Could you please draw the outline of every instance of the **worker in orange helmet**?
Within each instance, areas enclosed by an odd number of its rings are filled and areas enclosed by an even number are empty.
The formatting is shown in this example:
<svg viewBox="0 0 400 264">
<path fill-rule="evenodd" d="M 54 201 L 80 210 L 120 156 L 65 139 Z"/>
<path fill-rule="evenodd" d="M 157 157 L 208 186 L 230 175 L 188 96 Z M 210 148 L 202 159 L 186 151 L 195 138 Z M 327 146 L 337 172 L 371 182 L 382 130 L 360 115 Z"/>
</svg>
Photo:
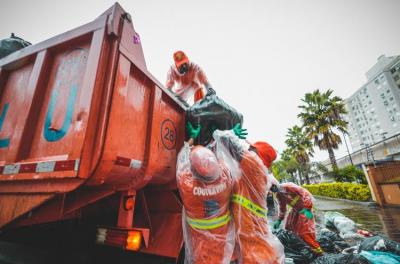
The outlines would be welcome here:
<svg viewBox="0 0 400 264">
<path fill-rule="evenodd" d="M 284 263 L 284 256 L 283 247 L 279 240 L 272 234 L 268 227 L 266 203 L 267 194 L 273 180 L 267 169 L 276 157 L 276 152 L 267 142 L 257 142 L 249 146 L 246 142 L 239 140 L 245 138 L 246 132 L 237 124 L 233 130 L 234 133 L 216 130 L 213 135 L 216 142 L 216 148 L 217 156 L 225 160 L 231 171 L 234 182 L 232 199 L 232 203 L 239 259 L 239 263 L 248 264 L 277 264 Z M 236 160 L 236 164 L 231 163 Z"/>
<path fill-rule="evenodd" d="M 274 229 L 278 229 L 282 221 L 284 220 L 288 205 L 292 208 L 286 220 L 285 229 L 293 232 L 307 243 L 315 253 L 321 255 L 324 253 L 316 239 L 315 219 L 312 210 L 313 205 L 312 196 L 307 190 L 291 182 L 280 184 L 276 184 L 272 186 L 271 191 L 276 193 L 276 197 L 279 203 L 279 219 L 274 224 Z"/>
<path fill-rule="evenodd" d="M 198 135 L 200 131 L 200 127 L 194 129 L 189 122 L 188 129 L 191 139 L 182 149 L 178 155 L 177 170 L 177 184 L 183 203 L 183 230 L 185 245 L 185 263 L 196 264 L 226 264 L 230 263 L 234 248 L 235 242 L 234 229 L 229 208 L 230 198 L 232 190 L 232 179 L 229 171 L 223 163 L 218 161 L 214 153 L 209 149 L 200 145 L 193 147 L 189 146 Z"/>
<path fill-rule="evenodd" d="M 198 65 L 193 62 L 191 62 L 183 51 L 176 51 L 173 55 L 174 63 L 169 70 L 167 78 L 166 87 L 171 90 L 175 93 L 185 101 L 188 101 L 194 94 L 194 103 L 200 100 L 205 97 L 205 92 L 211 87 L 207 78 L 204 72 Z"/>
</svg>

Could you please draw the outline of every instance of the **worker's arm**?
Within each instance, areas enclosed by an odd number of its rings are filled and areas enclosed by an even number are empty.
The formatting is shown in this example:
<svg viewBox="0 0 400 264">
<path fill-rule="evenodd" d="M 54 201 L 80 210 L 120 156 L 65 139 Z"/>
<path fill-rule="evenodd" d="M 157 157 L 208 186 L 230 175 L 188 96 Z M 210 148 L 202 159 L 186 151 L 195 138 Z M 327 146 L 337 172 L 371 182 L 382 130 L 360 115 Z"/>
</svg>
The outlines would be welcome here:
<svg viewBox="0 0 400 264">
<path fill-rule="evenodd" d="M 194 97 L 194 102 L 195 102 L 199 101 L 205 97 L 205 95 L 203 89 L 201 89 L 203 88 L 199 89 L 195 92 Z"/>
<path fill-rule="evenodd" d="M 175 83 L 175 79 L 173 75 L 173 71 L 172 67 L 171 67 L 167 75 L 166 88 L 171 89 L 173 88 L 171 87 L 173 87 Z"/>
<path fill-rule="evenodd" d="M 277 193 L 276 197 L 278 201 L 279 207 L 279 220 L 283 220 L 285 218 L 286 210 L 287 212 L 287 207 L 286 203 L 283 198 L 284 197 L 281 197 L 282 194 Z"/>
<path fill-rule="evenodd" d="M 196 102 L 204 98 L 206 93 L 204 92 L 207 91 L 211 88 L 211 86 L 203 70 L 197 65 L 196 66 L 196 77 L 199 81 L 204 87 L 204 88 L 202 87 L 196 91 L 194 97 L 194 101 Z M 204 89 L 205 87 L 205 91 Z"/>
<path fill-rule="evenodd" d="M 220 143 L 229 153 L 233 158 L 239 162 L 242 160 L 244 152 L 247 150 L 244 145 L 240 142 L 239 138 L 236 136 L 232 130 L 220 131 L 222 130 L 217 130 L 213 132 L 213 137 L 217 143 L 217 148 Z"/>
</svg>

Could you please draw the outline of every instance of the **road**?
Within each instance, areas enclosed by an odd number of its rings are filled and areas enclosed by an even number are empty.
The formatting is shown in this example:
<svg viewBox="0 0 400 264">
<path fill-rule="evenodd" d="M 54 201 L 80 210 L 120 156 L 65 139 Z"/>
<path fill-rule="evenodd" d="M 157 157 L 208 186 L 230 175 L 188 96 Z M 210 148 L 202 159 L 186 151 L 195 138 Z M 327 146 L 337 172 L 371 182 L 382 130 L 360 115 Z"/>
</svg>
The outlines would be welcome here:
<svg viewBox="0 0 400 264">
<path fill-rule="evenodd" d="M 324 211 L 338 211 L 354 221 L 358 225 L 359 229 L 363 229 L 375 233 L 384 235 L 400 243 L 400 208 L 391 207 L 391 208 L 386 207 L 386 208 L 379 207 L 370 203 L 355 203 L 338 200 L 332 200 L 317 198 L 315 202 L 315 205 L 317 217 L 317 222 L 321 223 Z"/>
</svg>

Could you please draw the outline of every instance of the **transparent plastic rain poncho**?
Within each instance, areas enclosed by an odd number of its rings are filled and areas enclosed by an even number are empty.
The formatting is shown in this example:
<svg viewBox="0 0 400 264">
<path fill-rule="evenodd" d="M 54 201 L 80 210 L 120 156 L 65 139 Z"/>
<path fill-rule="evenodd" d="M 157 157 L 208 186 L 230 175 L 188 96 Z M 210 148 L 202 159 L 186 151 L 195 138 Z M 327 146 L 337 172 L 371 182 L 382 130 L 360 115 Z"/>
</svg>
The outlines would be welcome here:
<svg viewBox="0 0 400 264">
<path fill-rule="evenodd" d="M 235 233 L 238 259 L 238 263 L 251 264 L 255 264 L 284 263 L 284 256 L 283 247 L 279 240 L 273 235 L 267 223 L 267 211 L 266 198 L 272 182 L 274 178 L 269 174 L 267 169 L 254 151 L 248 149 L 252 149 L 249 144 L 235 136 L 232 131 L 222 131 L 216 130 L 213 134 L 214 142 L 212 148 L 216 154 L 218 159 L 223 161 L 229 169 L 233 178 L 233 192 L 231 200 L 232 211 L 235 222 Z"/>
<path fill-rule="evenodd" d="M 230 198 L 232 190 L 232 179 L 229 171 L 225 165 L 221 162 L 217 161 L 214 154 L 208 149 L 202 146 L 191 147 L 186 143 L 178 155 L 177 170 L 177 182 L 179 190 L 183 203 L 182 223 L 185 246 L 185 263 L 190 264 L 225 264 L 230 262 L 234 251 L 235 241 L 233 220 L 229 207 Z M 199 170 L 210 171 L 212 172 L 206 177 L 199 175 Z M 192 151 L 197 151 L 196 161 L 191 155 Z M 207 151 L 214 156 L 206 155 L 202 154 Z M 200 170 L 195 166 L 201 166 Z M 214 166 L 216 161 L 217 166 Z"/>
<path fill-rule="evenodd" d="M 201 97 L 204 97 L 205 91 L 205 86 L 208 82 L 207 78 L 203 70 L 196 64 L 192 62 L 189 62 L 188 72 L 184 74 L 179 73 L 179 72 L 175 65 L 171 66 L 167 76 L 166 87 L 172 90 L 176 95 L 180 97 L 185 101 L 191 104 L 195 101 L 201 99 Z M 199 94 L 195 97 L 195 93 Z"/>
<path fill-rule="evenodd" d="M 293 232 L 301 238 L 314 249 L 319 248 L 320 246 L 316 239 L 315 217 L 308 219 L 304 214 L 299 213 L 303 209 L 308 209 L 312 212 L 314 198 L 309 191 L 291 182 L 287 182 L 279 185 L 279 191 L 276 195 L 279 205 L 279 219 L 282 220 L 285 218 L 286 213 L 289 207 L 289 213 L 286 219 L 285 229 Z"/>
</svg>

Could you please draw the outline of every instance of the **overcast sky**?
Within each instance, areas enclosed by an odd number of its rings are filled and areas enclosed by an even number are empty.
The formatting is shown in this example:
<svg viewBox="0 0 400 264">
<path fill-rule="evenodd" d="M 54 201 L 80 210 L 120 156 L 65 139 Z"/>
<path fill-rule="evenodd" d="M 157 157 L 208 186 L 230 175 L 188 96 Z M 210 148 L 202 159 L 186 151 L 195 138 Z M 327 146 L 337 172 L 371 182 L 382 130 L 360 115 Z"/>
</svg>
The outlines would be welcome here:
<svg viewBox="0 0 400 264">
<path fill-rule="evenodd" d="M 168 69 L 172 62 L 172 53 L 179 49 L 184 50 L 191 59 L 203 68 L 218 95 L 244 115 L 244 125 L 249 131 L 249 140 L 267 140 L 279 151 L 283 151 L 287 128 L 300 123 L 296 116 L 299 112 L 298 106 L 303 95 L 316 89 L 333 89 L 336 95 L 347 98 L 366 82 L 365 73 L 376 61 L 380 55 L 400 55 L 400 0 L 296 0 L 290 1 L 276 0 L 242 1 L 232 0 L 220 1 L 204 0 L 200 1 L 180 0 L 157 1 L 153 0 L 133 1 L 118 1 L 125 10 L 131 14 L 135 28 L 140 34 L 147 66 L 151 73 L 164 83 Z M 6 38 L 12 32 L 34 44 L 91 21 L 112 5 L 114 1 L 99 0 L 93 1 L 37 1 L 1 0 L 0 5 L 0 38 Z M 316 160 L 324 160 L 329 156 L 324 153 L 316 152 Z M 338 157 L 345 155 L 344 147 L 336 153 Z"/>
</svg>

